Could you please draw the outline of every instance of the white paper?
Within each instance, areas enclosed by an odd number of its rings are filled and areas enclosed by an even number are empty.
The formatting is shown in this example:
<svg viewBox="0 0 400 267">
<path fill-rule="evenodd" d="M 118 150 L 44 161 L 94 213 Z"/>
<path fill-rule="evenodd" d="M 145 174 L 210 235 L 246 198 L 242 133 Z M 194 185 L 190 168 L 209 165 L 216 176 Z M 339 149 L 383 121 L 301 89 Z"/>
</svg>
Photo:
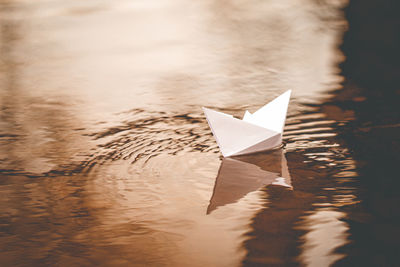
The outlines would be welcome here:
<svg viewBox="0 0 400 267">
<path fill-rule="evenodd" d="M 291 89 L 284 93 L 252 114 L 246 110 L 242 120 L 235 118 L 231 115 L 209 109 L 203 107 L 206 118 L 223 156 L 227 157 L 252 153 L 272 149 L 280 145 L 282 141 L 282 135 L 291 93 Z"/>
</svg>

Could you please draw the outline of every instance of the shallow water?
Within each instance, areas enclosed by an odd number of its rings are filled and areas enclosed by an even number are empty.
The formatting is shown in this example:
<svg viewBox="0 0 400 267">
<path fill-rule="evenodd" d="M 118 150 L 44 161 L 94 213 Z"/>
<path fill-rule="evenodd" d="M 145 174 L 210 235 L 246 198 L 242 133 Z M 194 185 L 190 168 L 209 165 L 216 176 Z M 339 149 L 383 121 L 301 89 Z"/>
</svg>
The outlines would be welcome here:
<svg viewBox="0 0 400 267">
<path fill-rule="evenodd" d="M 349 257 L 361 257 L 349 245 L 357 240 L 356 230 L 348 218 L 371 216 L 367 212 L 355 214 L 354 209 L 364 200 L 358 183 L 359 175 L 352 149 L 343 137 L 343 127 L 358 119 L 354 110 L 332 101 L 343 80 L 338 65 L 345 59 L 339 48 L 347 24 L 341 9 L 346 3 L 305 0 L 287 1 L 141 1 L 21 1 L 0 1 L 0 117 L 0 163 L 1 245 L 0 261 L 3 266 L 112 266 L 237 266 L 244 265 L 327 266 Z M 246 108 L 252 112 L 287 89 L 293 90 L 284 136 L 285 147 L 273 152 L 241 157 L 235 161 L 223 161 L 201 110 L 202 106 L 218 109 L 240 117 Z"/>
</svg>

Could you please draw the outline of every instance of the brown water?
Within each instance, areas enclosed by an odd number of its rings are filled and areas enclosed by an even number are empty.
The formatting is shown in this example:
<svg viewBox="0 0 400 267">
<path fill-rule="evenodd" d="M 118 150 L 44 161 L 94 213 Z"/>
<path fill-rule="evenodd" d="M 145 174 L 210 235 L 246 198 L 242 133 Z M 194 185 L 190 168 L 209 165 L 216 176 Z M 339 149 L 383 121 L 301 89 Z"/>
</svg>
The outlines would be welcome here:
<svg viewBox="0 0 400 267">
<path fill-rule="evenodd" d="M 345 2 L 304 0 L 282 1 L 180 1 L 114 1 L 98 0 L 76 1 L 9 1 L 1 0 L 0 5 L 0 208 L 0 261 L 2 266 L 281 266 L 326 266 L 350 259 L 362 263 L 363 253 L 373 249 L 359 241 L 364 228 L 354 225 L 355 221 L 369 225 L 371 214 L 358 208 L 364 202 L 359 183 L 360 176 L 352 147 L 343 135 L 345 127 L 358 119 L 356 110 L 341 106 L 342 101 L 364 102 L 365 98 L 348 94 L 337 100 L 332 90 L 340 88 L 343 80 L 338 65 L 345 59 L 339 48 L 347 23 L 342 12 Z M 241 116 L 246 108 L 252 112 L 288 89 L 293 90 L 284 136 L 285 147 L 277 151 L 238 158 L 232 161 L 223 161 L 201 110 L 202 105 Z M 377 262 L 388 262 L 384 254 Z"/>
</svg>

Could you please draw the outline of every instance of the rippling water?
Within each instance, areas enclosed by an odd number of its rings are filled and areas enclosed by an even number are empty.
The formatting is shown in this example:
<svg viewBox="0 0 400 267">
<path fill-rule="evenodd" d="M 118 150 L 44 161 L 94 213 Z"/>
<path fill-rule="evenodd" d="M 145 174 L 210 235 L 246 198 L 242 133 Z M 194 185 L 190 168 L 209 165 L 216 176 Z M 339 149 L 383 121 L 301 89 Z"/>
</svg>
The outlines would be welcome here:
<svg viewBox="0 0 400 267">
<path fill-rule="evenodd" d="M 340 88 L 342 80 L 338 64 L 345 59 L 338 48 L 347 24 L 342 12 L 345 2 L 304 0 L 286 1 L 113 1 L 100 0 L 78 1 L 4 1 L 0 2 L 0 176 L 0 248 L 0 260 L 3 266 L 112 266 L 192 266 L 287 265 L 328 266 L 352 254 L 346 248 L 353 240 L 348 210 L 361 202 L 356 182 L 358 174 L 351 150 L 339 135 L 343 127 L 355 119 L 354 111 L 329 101 L 333 96 L 332 90 Z M 285 147 L 276 151 L 241 157 L 233 161 L 223 161 L 201 110 L 202 105 L 241 116 L 246 108 L 252 112 L 287 89 L 292 89 L 293 93 L 284 135 Z"/>
</svg>

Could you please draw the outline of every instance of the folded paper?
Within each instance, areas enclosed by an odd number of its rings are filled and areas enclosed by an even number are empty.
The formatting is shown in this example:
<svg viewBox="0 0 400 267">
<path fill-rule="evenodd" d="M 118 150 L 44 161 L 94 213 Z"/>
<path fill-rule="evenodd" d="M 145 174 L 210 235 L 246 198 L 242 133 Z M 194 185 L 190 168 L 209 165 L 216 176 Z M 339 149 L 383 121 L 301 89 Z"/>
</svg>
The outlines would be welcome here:
<svg viewBox="0 0 400 267">
<path fill-rule="evenodd" d="M 202 107 L 211 130 L 224 157 L 228 157 L 233 156 L 253 153 L 262 151 L 272 149 L 278 146 L 282 143 L 282 135 L 291 93 L 291 89 L 284 93 L 252 114 L 246 110 L 242 120 L 235 118 L 231 115 L 209 109 Z"/>
</svg>

